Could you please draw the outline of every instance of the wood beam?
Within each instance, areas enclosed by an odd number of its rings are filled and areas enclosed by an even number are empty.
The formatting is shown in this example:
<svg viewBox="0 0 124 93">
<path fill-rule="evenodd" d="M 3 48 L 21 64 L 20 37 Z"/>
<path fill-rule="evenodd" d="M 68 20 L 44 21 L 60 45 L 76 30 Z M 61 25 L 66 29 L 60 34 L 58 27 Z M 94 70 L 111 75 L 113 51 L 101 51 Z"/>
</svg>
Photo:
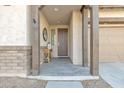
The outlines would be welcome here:
<svg viewBox="0 0 124 93">
<path fill-rule="evenodd" d="M 90 38 L 90 70 L 91 74 L 95 76 L 98 75 L 99 75 L 99 27 L 98 29 L 99 25 L 99 14 L 98 16 L 99 11 L 99 7 L 96 5 L 94 5 L 90 7 L 90 15 L 91 21 L 90 22 L 91 26 L 89 27 L 91 27 Z"/>
<path fill-rule="evenodd" d="M 32 27 L 33 25 L 32 36 L 32 75 L 38 75 L 40 70 L 40 30 L 39 26 L 40 28 L 39 23 L 39 7 L 35 6 L 32 6 L 32 20 L 33 24 Z"/>
<path fill-rule="evenodd" d="M 82 56 L 83 66 L 86 67 L 88 66 L 88 8 L 89 7 L 83 6 L 81 10 L 82 16 Z"/>
</svg>

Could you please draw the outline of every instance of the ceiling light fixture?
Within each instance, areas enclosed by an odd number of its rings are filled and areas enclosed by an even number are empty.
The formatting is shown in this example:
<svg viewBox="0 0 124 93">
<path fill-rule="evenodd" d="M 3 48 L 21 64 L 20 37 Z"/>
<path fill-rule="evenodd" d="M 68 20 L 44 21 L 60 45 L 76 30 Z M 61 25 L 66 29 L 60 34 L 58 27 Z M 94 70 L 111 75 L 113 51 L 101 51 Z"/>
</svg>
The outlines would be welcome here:
<svg viewBox="0 0 124 93">
<path fill-rule="evenodd" d="M 60 10 L 58 8 L 54 8 L 54 12 L 55 10 L 56 12 Z"/>
</svg>

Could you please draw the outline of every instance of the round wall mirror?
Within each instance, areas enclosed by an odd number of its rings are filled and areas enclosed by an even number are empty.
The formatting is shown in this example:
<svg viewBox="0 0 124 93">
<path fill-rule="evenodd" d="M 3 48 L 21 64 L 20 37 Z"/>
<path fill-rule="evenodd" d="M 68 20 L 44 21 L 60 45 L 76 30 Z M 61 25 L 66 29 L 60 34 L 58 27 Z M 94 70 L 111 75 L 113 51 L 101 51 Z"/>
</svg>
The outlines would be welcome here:
<svg viewBox="0 0 124 93">
<path fill-rule="evenodd" d="M 43 30 L 43 37 L 44 41 L 47 41 L 48 36 L 47 29 L 45 27 Z"/>
</svg>

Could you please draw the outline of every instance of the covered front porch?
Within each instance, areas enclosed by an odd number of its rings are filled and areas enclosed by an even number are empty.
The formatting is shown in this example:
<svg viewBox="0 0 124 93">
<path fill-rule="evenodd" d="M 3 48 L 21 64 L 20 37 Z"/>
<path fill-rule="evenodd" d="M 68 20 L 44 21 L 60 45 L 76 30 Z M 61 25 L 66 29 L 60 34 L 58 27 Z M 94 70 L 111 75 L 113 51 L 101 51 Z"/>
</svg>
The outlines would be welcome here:
<svg viewBox="0 0 124 93">
<path fill-rule="evenodd" d="M 42 37 L 40 37 L 40 28 L 43 28 L 44 24 L 41 25 L 41 22 L 44 20 L 40 21 L 39 22 L 40 15 L 39 15 L 41 11 L 45 6 L 32 6 L 33 16 L 33 20 L 35 25 L 33 33 L 32 48 L 32 75 L 36 78 L 38 78 L 46 80 L 81 80 L 98 79 L 99 77 L 99 37 L 98 33 L 99 18 L 98 13 L 99 7 L 97 6 L 89 6 L 85 5 L 87 6 L 81 6 L 79 10 L 78 10 L 81 15 L 82 18 L 83 19 L 78 22 L 77 20 L 78 16 L 76 16 L 75 22 L 72 23 L 72 24 L 73 25 L 68 28 L 69 34 L 69 38 L 67 38 L 66 37 L 66 41 L 68 41 L 69 49 L 65 50 L 70 52 L 70 55 L 65 56 L 70 58 L 62 58 L 64 57 L 58 58 L 53 58 L 51 62 L 49 63 L 40 63 L 41 56 L 40 55 L 40 48 L 42 44 L 45 44 L 49 41 L 45 40 L 44 42 L 40 42 L 40 41 Z M 80 29 L 78 29 L 78 25 L 77 24 L 81 22 L 81 26 L 80 25 L 79 28 L 81 27 L 81 42 L 79 39 L 81 46 L 79 45 L 76 46 L 80 46 L 80 48 L 73 46 L 77 44 L 78 41 L 75 41 L 75 37 L 76 38 L 78 39 L 78 35 L 80 35 L 80 33 L 76 32 L 77 36 L 70 36 L 72 31 L 69 29 L 73 28 L 73 35 L 75 35 L 75 32 L 80 30 Z M 64 11 L 64 7 L 68 7 L 67 10 L 72 8 L 72 11 L 74 6 L 54 6 L 59 8 L 60 8 L 60 10 Z M 88 37 L 90 37 L 90 62 L 88 62 L 89 55 L 88 50 Z M 44 9 L 44 11 L 52 11 L 51 9 L 53 6 L 48 6 L 47 10 Z M 76 61 L 80 61 L 82 65 L 78 66 L 79 65 L 74 64 L 74 61 L 76 64 Z M 88 25 L 90 25 L 90 36 L 88 36 Z M 56 12 L 59 10 L 54 10 L 56 16 L 60 16 L 60 14 Z M 79 56 L 77 55 L 81 56 L 81 60 L 75 59 Z M 60 43 L 59 41 L 55 46 L 59 47 Z M 88 11 L 90 11 L 90 21 L 88 15 Z M 73 43 L 73 42 L 77 42 L 74 45 Z M 62 27 L 58 27 L 57 29 L 61 28 Z M 56 23 L 60 25 L 61 23 Z M 69 26 L 71 23 L 70 24 L 66 24 L 67 25 Z M 48 13 L 48 15 L 50 15 L 49 12 Z M 63 41 L 62 44 L 60 45 L 63 45 Z M 63 23 L 64 25 L 65 25 L 65 23 Z M 51 32 L 53 30 L 52 28 Z M 77 13 L 76 11 L 75 14 Z M 65 39 L 65 38 L 61 38 L 64 39 Z M 72 50 L 70 49 L 73 48 Z M 81 55 L 78 54 L 80 53 Z"/>
<path fill-rule="evenodd" d="M 58 58 L 53 58 L 50 63 L 45 63 L 41 64 L 40 68 L 40 72 L 38 76 L 28 76 L 28 78 L 32 78 L 42 80 L 73 80 L 73 81 L 77 80 L 79 81 L 84 80 L 88 80 L 99 79 L 99 76 L 93 76 L 90 74 L 90 70 L 89 67 L 83 67 L 79 65 L 76 65 L 72 64 L 71 60 L 70 59 L 70 58 L 65 57 L 62 57 Z"/>
</svg>

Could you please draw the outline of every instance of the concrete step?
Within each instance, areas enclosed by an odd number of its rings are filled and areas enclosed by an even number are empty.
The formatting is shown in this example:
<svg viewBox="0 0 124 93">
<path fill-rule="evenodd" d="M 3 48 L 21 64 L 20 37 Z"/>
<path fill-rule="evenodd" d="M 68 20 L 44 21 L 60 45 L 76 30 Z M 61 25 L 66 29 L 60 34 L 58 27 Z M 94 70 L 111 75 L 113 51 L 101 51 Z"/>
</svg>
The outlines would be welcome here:
<svg viewBox="0 0 124 93">
<path fill-rule="evenodd" d="M 28 76 L 24 78 L 36 79 L 41 80 L 75 80 L 79 81 L 84 80 L 94 80 L 99 79 L 99 76 Z"/>
</svg>

